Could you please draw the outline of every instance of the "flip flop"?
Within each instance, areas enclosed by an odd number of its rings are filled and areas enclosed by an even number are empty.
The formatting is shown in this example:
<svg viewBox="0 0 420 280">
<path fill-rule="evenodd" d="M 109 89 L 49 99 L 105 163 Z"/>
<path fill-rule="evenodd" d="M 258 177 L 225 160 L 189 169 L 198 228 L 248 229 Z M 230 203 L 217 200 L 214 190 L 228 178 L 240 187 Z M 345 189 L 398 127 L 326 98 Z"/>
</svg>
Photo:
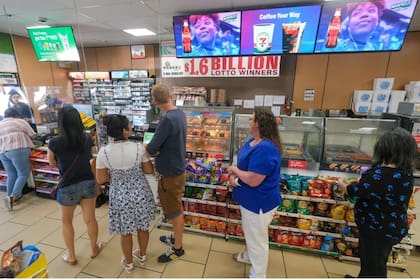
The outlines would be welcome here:
<svg viewBox="0 0 420 280">
<path fill-rule="evenodd" d="M 232 256 L 235 261 L 242 263 L 251 264 L 251 263 L 248 258 L 247 260 L 245 257 L 245 252 L 241 252 L 233 254 L 233 256 Z"/>
<path fill-rule="evenodd" d="M 101 251 L 103 247 L 103 243 L 102 242 L 98 242 L 96 245 L 97 247 L 97 251 L 95 255 L 92 255 L 90 256 L 92 260 L 93 259 L 97 256 L 98 256 L 98 255 Z"/>
<path fill-rule="evenodd" d="M 77 260 L 70 261 L 69 257 L 67 253 L 65 253 L 62 257 L 63 261 L 71 265 L 75 265 L 77 264 Z"/>
</svg>

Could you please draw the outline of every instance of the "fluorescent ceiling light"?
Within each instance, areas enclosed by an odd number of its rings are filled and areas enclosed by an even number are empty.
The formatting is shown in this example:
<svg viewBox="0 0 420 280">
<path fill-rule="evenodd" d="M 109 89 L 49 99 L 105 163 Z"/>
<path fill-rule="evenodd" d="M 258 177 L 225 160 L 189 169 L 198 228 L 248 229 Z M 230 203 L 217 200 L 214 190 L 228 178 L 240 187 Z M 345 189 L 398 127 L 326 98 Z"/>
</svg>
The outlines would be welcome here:
<svg viewBox="0 0 420 280">
<path fill-rule="evenodd" d="M 157 34 L 145 28 L 139 28 L 137 29 L 128 29 L 122 30 L 125 32 L 137 37 L 140 36 L 146 36 L 155 35 Z"/>
<path fill-rule="evenodd" d="M 46 25 L 39 25 L 37 26 L 30 26 L 25 28 L 29 29 L 42 28 L 48 28 L 52 26 Z"/>
</svg>

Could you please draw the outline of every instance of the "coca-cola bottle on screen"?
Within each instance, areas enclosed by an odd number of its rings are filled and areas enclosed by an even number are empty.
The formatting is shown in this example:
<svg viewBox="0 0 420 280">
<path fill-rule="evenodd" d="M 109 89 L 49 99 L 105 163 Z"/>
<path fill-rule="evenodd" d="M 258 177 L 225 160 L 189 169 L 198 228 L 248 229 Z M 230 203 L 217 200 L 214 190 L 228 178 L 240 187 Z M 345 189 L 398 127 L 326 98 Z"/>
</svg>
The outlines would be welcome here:
<svg viewBox="0 0 420 280">
<path fill-rule="evenodd" d="M 182 37 L 183 49 L 184 53 L 191 53 L 192 49 L 191 40 L 191 32 L 188 23 L 188 19 L 184 19 L 183 22 Z"/>
<path fill-rule="evenodd" d="M 336 8 L 334 15 L 332 19 L 329 24 L 327 36 L 326 47 L 329 48 L 335 48 L 337 44 L 340 31 L 341 27 L 341 8 Z"/>
</svg>

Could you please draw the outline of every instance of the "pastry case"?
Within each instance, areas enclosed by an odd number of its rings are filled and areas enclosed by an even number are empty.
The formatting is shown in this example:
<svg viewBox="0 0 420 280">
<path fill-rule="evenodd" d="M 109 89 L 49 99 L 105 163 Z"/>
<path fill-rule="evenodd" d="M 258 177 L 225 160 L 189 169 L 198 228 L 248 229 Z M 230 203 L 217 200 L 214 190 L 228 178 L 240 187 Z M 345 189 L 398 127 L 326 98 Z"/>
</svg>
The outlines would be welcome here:
<svg viewBox="0 0 420 280">
<path fill-rule="evenodd" d="M 398 124 L 396 120 L 376 119 L 332 118 L 326 118 L 325 125 L 325 135 L 323 159 L 321 165 L 321 169 L 343 172 L 360 173 L 367 169 L 372 163 L 372 159 L 374 146 L 379 137 L 385 132 L 394 129 Z"/>
<path fill-rule="evenodd" d="M 281 119 L 281 123 L 278 127 L 280 132 L 281 140 L 283 145 L 282 162 L 282 167 L 301 169 L 318 170 L 321 159 L 323 142 L 324 124 L 324 118 L 320 117 L 297 117 L 283 116 Z M 249 131 L 249 122 L 250 114 L 237 114 L 235 117 L 234 140 L 234 155 L 237 155 L 239 150 L 250 136 Z"/>
<path fill-rule="evenodd" d="M 230 161 L 232 153 L 231 149 L 232 135 L 232 129 L 234 112 L 234 108 L 222 107 L 182 107 L 186 115 L 187 127 L 187 145 L 186 143 L 187 157 L 191 158 L 198 157 L 213 157 L 219 159 L 219 160 Z"/>
</svg>

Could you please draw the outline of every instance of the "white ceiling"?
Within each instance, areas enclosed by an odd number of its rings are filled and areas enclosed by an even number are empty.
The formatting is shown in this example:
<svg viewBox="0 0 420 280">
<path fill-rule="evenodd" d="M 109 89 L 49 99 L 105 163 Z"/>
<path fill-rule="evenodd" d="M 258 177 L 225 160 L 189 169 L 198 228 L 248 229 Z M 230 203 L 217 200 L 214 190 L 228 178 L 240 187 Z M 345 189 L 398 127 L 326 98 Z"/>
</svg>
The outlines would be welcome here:
<svg viewBox="0 0 420 280">
<path fill-rule="evenodd" d="M 296 4 L 320 3 L 321 1 L 287 0 L 165 0 L 41 0 L 0 0 L 0 32 L 8 33 L 28 37 L 26 26 L 39 25 L 39 17 L 45 17 L 49 26 L 72 25 L 78 45 L 88 47 L 159 43 L 160 41 L 173 40 L 172 17 L 176 15 L 182 15 L 199 11 L 224 11 L 236 9 L 255 8 L 260 8 Z M 134 37 L 122 31 L 124 29 L 136 28 L 145 27 L 158 34 L 158 36 Z M 414 19 L 410 27 L 409 31 L 420 31 L 420 3 L 416 9 Z"/>
</svg>

